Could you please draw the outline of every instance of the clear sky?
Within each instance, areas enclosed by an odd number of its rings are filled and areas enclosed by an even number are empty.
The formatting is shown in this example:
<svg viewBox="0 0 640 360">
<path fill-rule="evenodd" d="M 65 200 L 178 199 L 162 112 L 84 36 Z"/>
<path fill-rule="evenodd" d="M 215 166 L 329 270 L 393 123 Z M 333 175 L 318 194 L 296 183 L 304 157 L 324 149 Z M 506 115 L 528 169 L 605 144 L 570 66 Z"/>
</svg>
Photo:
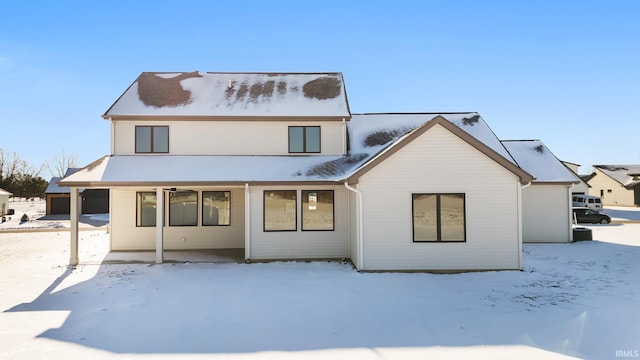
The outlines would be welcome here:
<svg viewBox="0 0 640 360">
<path fill-rule="evenodd" d="M 82 167 L 109 152 L 109 124 L 100 117 L 142 71 L 214 71 L 343 72 L 352 112 L 427 112 L 478 111 L 501 139 L 541 139 L 558 158 L 583 165 L 579 173 L 589 173 L 593 164 L 640 164 L 640 0 L 591 1 L 354 1 L 265 1 L 22 1 L 3 2 L 0 23 L 0 148 L 14 152 L 37 167 L 59 153 L 76 154 Z"/>
</svg>

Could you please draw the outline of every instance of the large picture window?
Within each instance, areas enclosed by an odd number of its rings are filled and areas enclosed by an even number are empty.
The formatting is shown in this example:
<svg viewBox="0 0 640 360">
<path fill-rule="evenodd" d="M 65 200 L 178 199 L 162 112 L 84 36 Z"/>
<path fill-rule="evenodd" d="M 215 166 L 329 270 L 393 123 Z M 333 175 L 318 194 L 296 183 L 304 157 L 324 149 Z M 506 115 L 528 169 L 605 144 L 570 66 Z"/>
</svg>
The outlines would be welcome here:
<svg viewBox="0 0 640 360">
<path fill-rule="evenodd" d="M 230 191 L 202 191 L 202 226 L 223 226 L 230 225 Z"/>
<path fill-rule="evenodd" d="M 169 226 L 197 226 L 198 220 L 198 191 L 175 191 L 170 193 L 169 200 Z"/>
<path fill-rule="evenodd" d="M 334 190 L 302 190 L 301 194 L 302 198 L 302 231 L 334 231 Z"/>
<path fill-rule="evenodd" d="M 264 191 L 264 231 L 297 231 L 297 216 L 296 201 L 297 192 L 294 190 L 273 190 L 271 191 Z"/>
<path fill-rule="evenodd" d="M 320 153 L 320 126 L 289 126 L 289 153 Z"/>
<path fill-rule="evenodd" d="M 136 227 L 152 227 L 156 226 L 156 217 L 157 197 L 155 192 L 137 192 L 136 195 L 137 201 L 136 210 Z"/>
<path fill-rule="evenodd" d="M 168 126 L 135 126 L 135 153 L 169 153 L 169 130 Z"/>
<path fill-rule="evenodd" d="M 465 217 L 465 194 L 413 194 L 413 242 L 462 242 L 466 241 Z"/>
</svg>

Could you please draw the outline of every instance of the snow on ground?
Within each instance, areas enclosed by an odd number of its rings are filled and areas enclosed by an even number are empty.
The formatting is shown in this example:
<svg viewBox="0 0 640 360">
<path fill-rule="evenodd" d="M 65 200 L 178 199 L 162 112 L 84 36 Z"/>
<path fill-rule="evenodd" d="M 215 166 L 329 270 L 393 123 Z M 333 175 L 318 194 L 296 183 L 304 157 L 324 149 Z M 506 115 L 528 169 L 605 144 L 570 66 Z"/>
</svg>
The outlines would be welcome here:
<svg viewBox="0 0 640 360">
<path fill-rule="evenodd" d="M 42 199 L 27 200 L 23 199 L 18 199 L 8 203 L 8 208 L 14 210 L 15 214 L 5 216 L 5 221 L 0 223 L 0 231 L 7 230 L 23 230 L 46 229 L 62 229 L 70 227 L 69 215 L 46 215 L 46 202 Z M 106 225 L 109 220 L 109 214 L 82 214 L 79 220 L 81 227 L 101 227 Z M 23 222 L 22 215 L 27 215 L 29 221 Z"/>
<path fill-rule="evenodd" d="M 334 358 L 371 359 L 477 358 L 498 359 L 527 358 L 531 359 L 562 358 L 613 359 L 638 354 L 640 344 L 640 223 L 590 225 L 595 241 L 566 244 L 525 244 L 523 251 L 524 270 L 454 274 L 400 273 L 357 273 L 348 264 L 336 262 L 285 262 L 246 264 L 114 264 L 67 267 L 69 236 L 67 231 L 0 233 L 0 358 L 15 359 L 52 358 L 128 358 L 321 359 Z M 108 234 L 103 230 L 80 232 L 80 261 L 97 264 L 108 252 Z"/>
</svg>

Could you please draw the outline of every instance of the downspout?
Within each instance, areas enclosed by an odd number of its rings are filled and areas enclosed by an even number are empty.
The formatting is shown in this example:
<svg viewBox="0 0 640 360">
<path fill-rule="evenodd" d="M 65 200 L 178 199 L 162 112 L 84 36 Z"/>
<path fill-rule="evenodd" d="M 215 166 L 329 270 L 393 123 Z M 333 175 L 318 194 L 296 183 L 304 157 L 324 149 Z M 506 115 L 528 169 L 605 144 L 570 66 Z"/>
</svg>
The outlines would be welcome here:
<svg viewBox="0 0 640 360">
<path fill-rule="evenodd" d="M 530 186 L 533 183 L 529 182 L 523 185 L 519 186 L 518 197 L 518 232 L 519 236 L 518 249 L 518 258 L 519 256 L 518 264 L 518 268 L 522 270 L 522 247 L 523 241 L 522 210 L 522 190 Z"/>
<path fill-rule="evenodd" d="M 250 209 L 251 209 L 250 197 L 249 184 L 245 182 L 245 261 L 248 261 L 250 259 L 251 249 L 251 213 Z"/>
<path fill-rule="evenodd" d="M 363 270 L 364 266 L 363 251 L 363 217 L 362 192 L 359 190 L 349 185 L 347 181 L 344 184 L 346 189 L 356 194 L 356 208 L 357 222 L 356 233 L 357 249 L 358 255 L 356 265 L 357 270 Z"/>
<path fill-rule="evenodd" d="M 343 131 L 342 138 L 342 153 L 343 155 L 347 155 L 347 148 L 346 144 L 347 134 L 346 122 L 345 118 L 342 118 L 342 133 Z"/>
<path fill-rule="evenodd" d="M 569 242 L 573 242 L 573 213 L 571 207 L 572 209 L 572 193 L 571 189 L 576 185 L 572 183 L 568 185 L 568 190 L 567 190 L 569 210 L 568 212 L 569 216 L 569 228 L 568 226 L 569 232 Z"/>
</svg>

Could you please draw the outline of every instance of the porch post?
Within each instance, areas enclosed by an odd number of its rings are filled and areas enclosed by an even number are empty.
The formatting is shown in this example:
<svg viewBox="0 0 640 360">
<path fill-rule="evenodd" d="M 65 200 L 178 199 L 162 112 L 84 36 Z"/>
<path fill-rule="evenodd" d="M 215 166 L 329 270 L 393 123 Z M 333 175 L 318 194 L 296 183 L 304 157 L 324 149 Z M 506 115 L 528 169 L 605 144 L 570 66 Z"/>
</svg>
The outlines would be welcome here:
<svg viewBox="0 0 640 360">
<path fill-rule="evenodd" d="M 164 206 L 163 191 L 161 187 L 156 188 L 157 199 L 156 202 L 156 250 L 155 263 L 159 264 L 163 263 L 163 212 L 164 214 L 163 208 Z"/>
<path fill-rule="evenodd" d="M 79 216 L 79 191 L 77 187 L 71 187 L 70 190 L 70 256 L 69 265 L 74 266 L 79 263 L 78 250 L 78 238 L 79 232 L 78 233 Z"/>
<path fill-rule="evenodd" d="M 251 194 L 249 189 L 249 185 L 247 182 L 245 185 L 245 213 L 244 211 L 245 217 L 245 260 L 248 261 L 251 257 L 251 205 L 250 198 Z"/>
</svg>

